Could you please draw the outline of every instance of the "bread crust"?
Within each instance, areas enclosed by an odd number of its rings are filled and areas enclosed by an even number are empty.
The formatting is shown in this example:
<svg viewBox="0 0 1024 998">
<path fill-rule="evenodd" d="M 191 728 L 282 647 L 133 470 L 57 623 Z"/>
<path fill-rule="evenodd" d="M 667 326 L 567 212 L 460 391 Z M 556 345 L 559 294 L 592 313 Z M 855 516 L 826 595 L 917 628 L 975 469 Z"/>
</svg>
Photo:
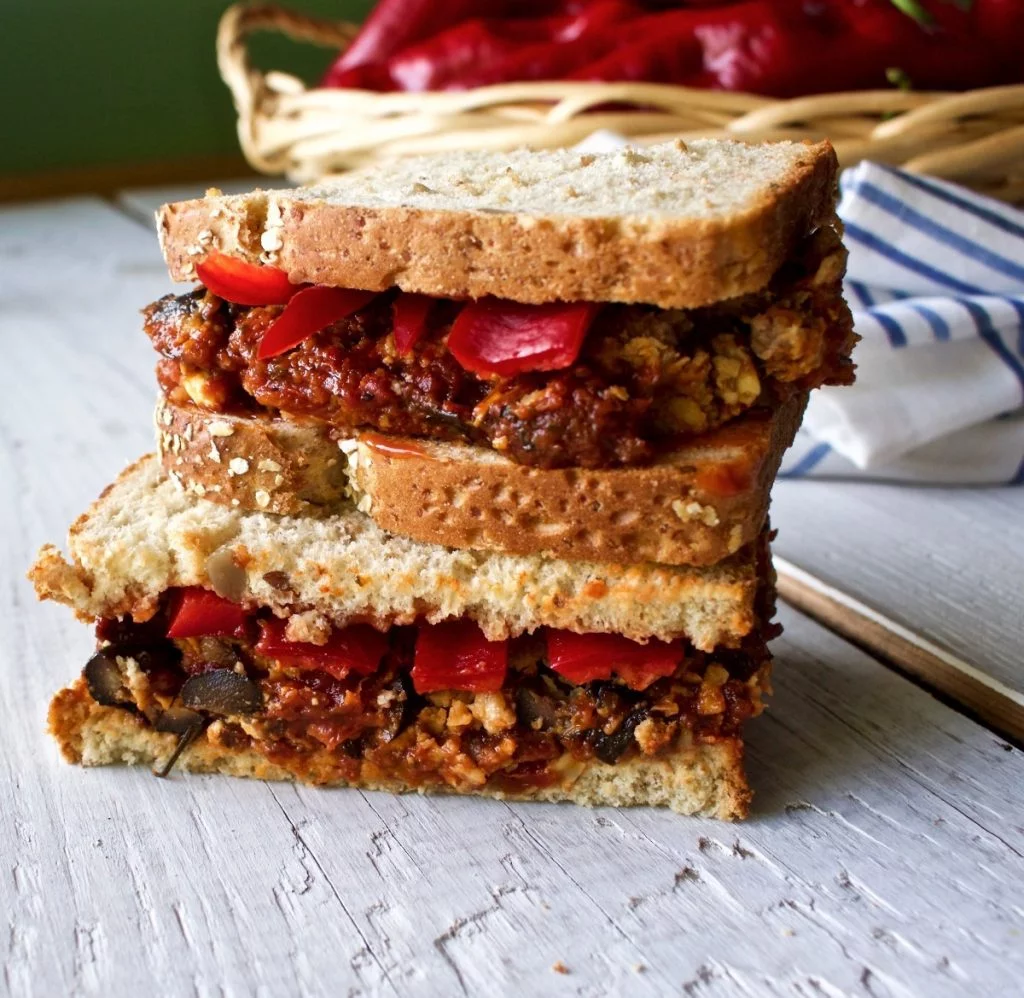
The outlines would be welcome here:
<svg viewBox="0 0 1024 998">
<path fill-rule="evenodd" d="M 482 447 L 364 434 L 338 447 L 321 427 L 256 416 L 226 416 L 161 400 L 156 411 L 157 444 L 163 465 L 190 493 L 223 504 L 289 515 L 355 501 L 384 530 L 420 541 L 464 549 L 496 550 L 514 554 L 542 553 L 567 560 L 712 565 L 756 539 L 766 517 L 770 490 L 785 450 L 791 445 L 807 400 L 804 392 L 771 413 L 753 411 L 646 467 L 598 470 L 536 468 L 520 465 Z"/>
<path fill-rule="evenodd" d="M 286 518 L 228 508 L 190 497 L 165 477 L 156 458 L 148 455 L 126 470 L 70 529 L 70 559 L 45 545 L 29 574 L 39 596 L 70 605 L 83 620 L 131 615 L 137 620 L 149 619 L 167 588 L 199 585 L 249 607 L 267 607 L 279 617 L 308 612 L 324 624 L 341 627 L 363 620 L 383 630 L 393 625 L 465 617 L 476 621 L 490 640 L 499 640 L 543 627 L 620 634 L 635 640 L 688 638 L 700 651 L 737 646 L 758 624 L 758 542 L 717 565 L 704 567 L 583 562 L 449 548 L 390 535 L 358 510 Z"/>
<path fill-rule="evenodd" d="M 350 786 L 392 792 L 457 793 L 511 800 L 565 801 L 590 806 L 665 806 L 679 813 L 734 821 L 748 816 L 751 794 L 743 768 L 743 743 L 738 737 L 693 746 L 654 758 L 643 757 L 611 765 L 594 760 L 573 768 L 563 783 L 519 794 L 483 789 L 461 790 L 444 787 L 412 787 L 402 782 L 365 778 L 352 783 L 316 773 L 331 773 L 330 753 L 326 749 L 310 764 L 311 782 L 328 787 Z M 88 766 L 125 764 L 155 766 L 166 761 L 176 745 L 176 736 L 154 731 L 137 716 L 122 709 L 101 706 L 93 700 L 81 679 L 55 696 L 48 713 L 49 728 L 67 761 Z M 224 748 L 204 733 L 183 752 L 176 765 L 183 770 L 269 780 L 302 780 L 298 775 L 272 763 L 254 751 Z"/>
<path fill-rule="evenodd" d="M 762 289 L 804 236 L 829 218 L 835 201 L 838 163 L 830 143 L 811 144 L 757 197 L 727 217 L 595 217 L 554 213 L 545 215 L 492 208 L 464 210 L 354 204 L 267 190 L 236 197 L 213 196 L 164 206 L 156 216 L 160 242 L 173 280 L 195 280 L 195 262 L 214 249 L 254 262 L 271 263 L 283 269 L 292 281 L 373 290 L 395 287 L 439 297 L 478 298 L 489 295 L 527 303 L 559 301 L 640 302 L 667 308 L 695 308 Z"/>
</svg>

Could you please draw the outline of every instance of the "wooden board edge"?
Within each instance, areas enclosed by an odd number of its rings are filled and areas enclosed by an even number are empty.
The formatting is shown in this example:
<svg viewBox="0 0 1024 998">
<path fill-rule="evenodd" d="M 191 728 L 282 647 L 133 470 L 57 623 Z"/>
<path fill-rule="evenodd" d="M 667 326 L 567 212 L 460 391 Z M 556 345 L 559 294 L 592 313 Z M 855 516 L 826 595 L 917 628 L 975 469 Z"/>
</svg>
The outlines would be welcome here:
<svg viewBox="0 0 1024 998">
<path fill-rule="evenodd" d="M 832 631 L 870 652 L 884 663 L 912 676 L 926 686 L 965 708 L 991 729 L 1019 744 L 1024 743 L 1024 695 L 954 654 L 857 599 L 828 584 L 783 558 L 775 555 L 774 562 L 778 578 L 778 593 L 783 600 Z"/>
</svg>

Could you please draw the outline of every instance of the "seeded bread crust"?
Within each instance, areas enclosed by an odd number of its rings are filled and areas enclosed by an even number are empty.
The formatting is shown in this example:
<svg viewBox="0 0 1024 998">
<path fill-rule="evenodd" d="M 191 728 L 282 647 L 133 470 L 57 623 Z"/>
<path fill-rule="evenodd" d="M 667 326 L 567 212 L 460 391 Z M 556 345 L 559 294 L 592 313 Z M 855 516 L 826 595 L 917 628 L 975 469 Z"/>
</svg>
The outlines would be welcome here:
<svg viewBox="0 0 1024 998">
<path fill-rule="evenodd" d="M 292 281 L 374 290 L 394 287 L 440 297 L 475 298 L 491 295 L 527 303 L 559 301 L 644 302 L 663 307 L 694 308 L 762 289 L 799 241 L 833 214 L 839 163 L 829 142 L 753 144 L 696 139 L 592 156 L 566 150 L 450 153 L 386 164 L 307 189 L 224 196 L 214 191 L 205 198 L 163 206 L 157 216 L 158 233 L 170 274 L 176 280 L 195 280 L 195 263 L 212 250 L 282 268 Z"/>
<path fill-rule="evenodd" d="M 308 622 L 341 627 L 364 620 L 383 630 L 393 625 L 465 617 L 476 621 L 490 640 L 499 640 L 546 626 L 584 632 L 618 633 L 635 640 L 688 638 L 701 651 L 736 645 L 757 625 L 757 544 L 714 566 L 702 568 L 586 562 L 446 548 L 388 534 L 355 509 L 318 516 L 281 517 L 222 506 L 188 495 L 163 473 L 156 456 L 147 456 L 128 468 L 69 529 L 69 559 L 47 544 L 29 574 L 40 596 L 71 606 L 83 620 L 130 615 L 137 620 L 149 619 L 167 588 L 199 585 L 249 607 L 267 607 L 280 617 L 308 613 Z"/>
<path fill-rule="evenodd" d="M 680 749 L 667 756 L 636 759 L 610 765 L 595 760 L 569 768 L 564 782 L 521 795 L 473 788 L 418 788 L 369 776 L 354 783 L 331 779 L 331 754 L 324 749 L 320 768 L 314 758 L 309 781 L 322 786 L 349 786 L 392 792 L 446 792 L 513 800 L 564 801 L 590 806 L 664 806 L 682 814 L 737 820 L 748 816 L 751 794 L 743 768 L 743 742 L 737 738 Z M 175 749 L 176 736 L 155 731 L 130 712 L 96 704 L 81 679 L 56 695 L 49 709 L 49 728 L 66 760 L 86 766 L 123 765 L 161 766 Z M 176 764 L 181 770 L 269 780 L 296 780 L 297 776 L 253 751 L 221 747 L 205 731 L 181 756 Z M 317 778 L 318 767 L 325 775 Z"/>
<path fill-rule="evenodd" d="M 429 543 L 518 554 L 544 554 L 569 560 L 711 565 L 740 550 L 759 535 L 766 516 L 770 489 L 785 450 L 791 445 L 807 401 L 805 392 L 772 413 L 751 412 L 647 467 L 603 470 L 533 468 L 519 465 L 486 448 L 368 434 L 336 444 L 320 427 L 258 416 L 230 416 L 160 400 L 155 415 L 158 449 L 164 468 L 192 495 L 239 508 L 291 515 L 355 504 L 386 531 Z M 729 494 L 714 486 L 726 474 Z"/>
</svg>

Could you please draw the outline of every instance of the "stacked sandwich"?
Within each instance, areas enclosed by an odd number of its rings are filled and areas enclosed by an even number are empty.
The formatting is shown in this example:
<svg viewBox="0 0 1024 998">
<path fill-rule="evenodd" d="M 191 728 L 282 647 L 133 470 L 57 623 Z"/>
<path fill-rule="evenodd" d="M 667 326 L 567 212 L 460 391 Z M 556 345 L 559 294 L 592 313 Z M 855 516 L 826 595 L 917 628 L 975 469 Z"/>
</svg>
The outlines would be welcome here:
<svg viewBox="0 0 1024 998">
<path fill-rule="evenodd" d="M 199 287 L 147 307 L 144 327 L 158 353 L 157 453 L 132 464 L 71 528 L 69 558 L 46 546 L 31 573 L 38 591 L 95 622 L 98 644 L 81 677 L 53 701 L 49 723 L 67 758 L 89 765 L 129 761 L 317 783 L 624 805 L 646 803 L 728 819 L 745 815 L 750 795 L 742 767 L 742 730 L 768 692 L 774 597 L 767 520 L 769 490 L 813 386 L 851 382 L 852 320 L 840 294 L 845 258 L 835 213 L 836 161 L 830 145 L 691 142 L 594 155 L 571 152 L 470 153 L 408 160 L 309 189 L 206 198 L 164 207 L 157 222 L 171 276 Z"/>
</svg>

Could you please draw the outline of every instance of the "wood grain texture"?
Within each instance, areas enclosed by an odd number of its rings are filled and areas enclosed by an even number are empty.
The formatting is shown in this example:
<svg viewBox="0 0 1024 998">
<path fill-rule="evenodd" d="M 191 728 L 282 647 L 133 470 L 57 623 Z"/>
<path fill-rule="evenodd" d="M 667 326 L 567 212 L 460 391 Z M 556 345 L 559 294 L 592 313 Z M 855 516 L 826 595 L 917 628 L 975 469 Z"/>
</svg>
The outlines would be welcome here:
<svg viewBox="0 0 1024 998">
<path fill-rule="evenodd" d="M 843 482 L 777 481 L 771 508 L 772 523 L 780 530 L 775 551 L 805 570 L 941 646 L 1018 692 L 1024 692 L 1024 489 L 1011 487 L 946 489 Z"/>
<path fill-rule="evenodd" d="M 162 782 L 139 770 L 81 770 L 64 765 L 42 731 L 47 698 L 86 660 L 92 636 L 59 607 L 36 604 L 22 574 L 39 543 L 56 537 L 119 466 L 148 443 L 153 362 L 135 314 L 166 282 L 151 235 L 96 201 L 0 212 L 0 333 L 8 361 L 0 367 L 0 496 L 5 524 L 0 540 L 4 573 L 0 598 L 0 794 L 1 907 L 10 925 L 0 936 L 1 990 L 14 995 L 556 995 L 953 995 L 1013 992 L 1024 972 L 1022 888 L 1024 884 L 1024 755 L 793 611 L 782 614 L 788 632 L 778 643 L 777 693 L 767 715 L 751 727 L 750 770 L 757 793 L 751 822 L 733 827 L 646 810 L 620 811 L 328 791 L 179 775 Z"/>
<path fill-rule="evenodd" d="M 924 685 L 945 695 L 953 702 L 964 707 L 989 728 L 1016 740 L 1018 745 L 1024 741 L 1024 694 L 849 595 L 825 583 L 775 554 L 778 595 L 792 606 L 892 666 L 920 680 Z"/>
</svg>

